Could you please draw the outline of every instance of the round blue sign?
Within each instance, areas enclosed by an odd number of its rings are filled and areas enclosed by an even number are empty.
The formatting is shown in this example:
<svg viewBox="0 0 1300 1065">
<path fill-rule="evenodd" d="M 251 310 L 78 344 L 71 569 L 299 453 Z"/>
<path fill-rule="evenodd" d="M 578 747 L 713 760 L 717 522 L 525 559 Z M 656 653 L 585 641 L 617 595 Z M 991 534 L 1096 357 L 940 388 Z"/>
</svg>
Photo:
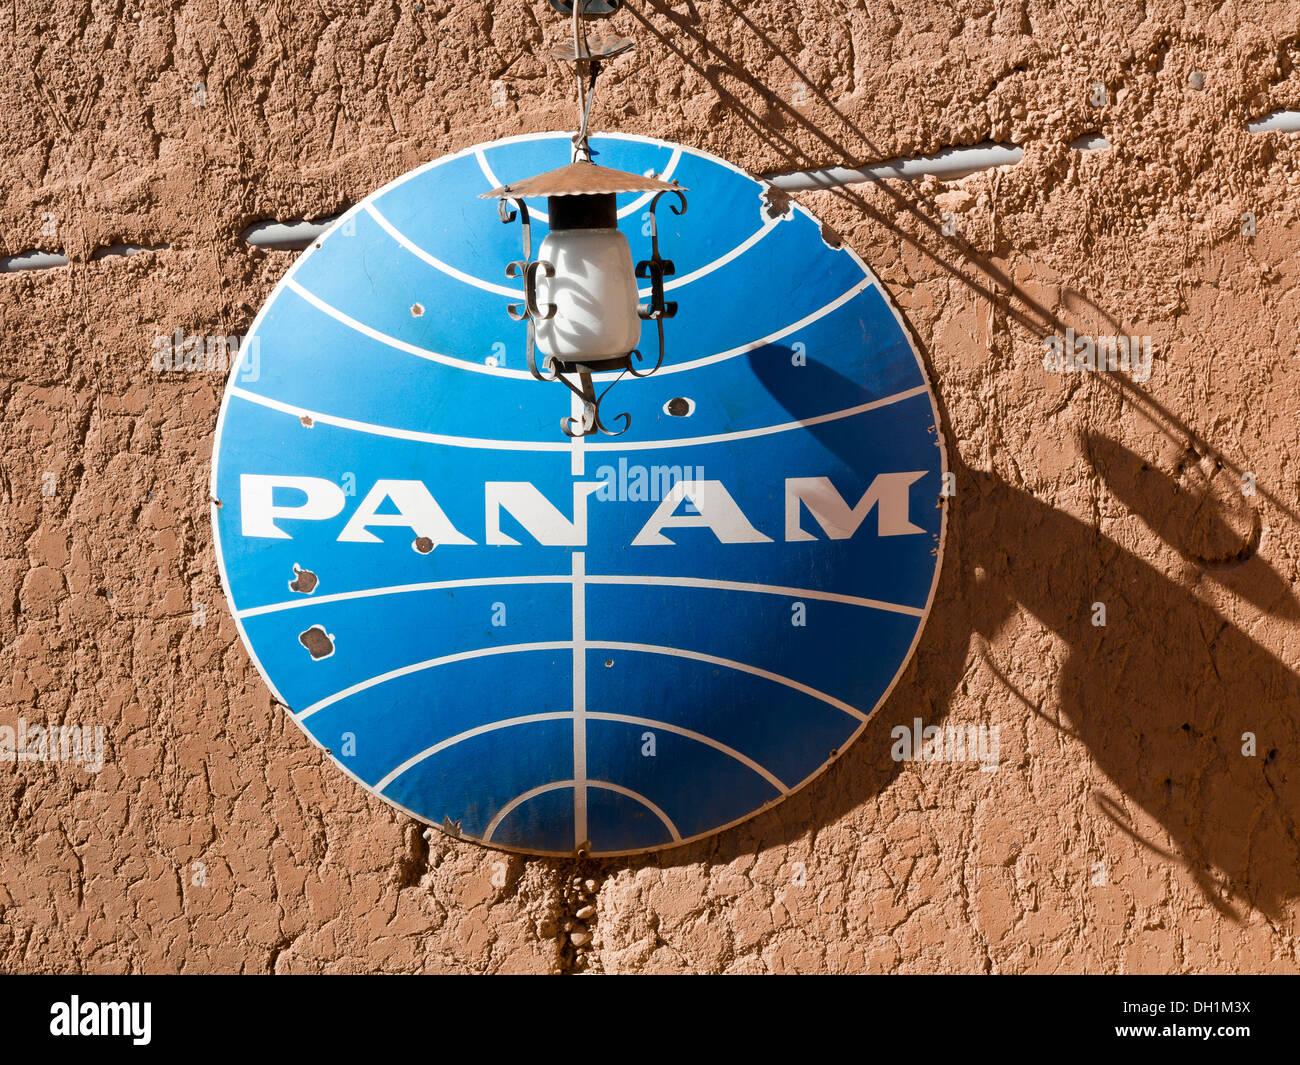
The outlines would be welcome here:
<svg viewBox="0 0 1300 1065">
<path fill-rule="evenodd" d="M 558 425 L 578 403 L 562 385 L 535 381 L 525 366 L 525 327 L 505 314 L 523 293 L 503 268 L 519 255 L 519 224 L 503 225 L 481 192 L 569 162 L 568 133 L 509 138 L 437 160 L 394 181 L 348 212 L 292 266 L 256 319 L 226 388 L 211 474 L 217 549 L 226 595 L 252 659 L 295 722 L 362 786 L 412 815 L 470 840 L 529 853 L 613 855 L 674 846 L 741 822 L 802 786 L 847 747 L 902 674 L 931 604 L 943 548 L 945 459 L 932 395 L 920 360 L 880 284 L 854 253 L 829 241 L 814 217 L 725 162 L 687 147 L 623 134 L 592 138 L 596 162 L 676 180 L 691 191 L 688 212 L 658 215 L 660 248 L 676 267 L 665 288 L 680 310 L 665 326 L 667 357 L 653 377 L 621 380 L 604 401 L 607 423 L 627 410 L 631 429 L 619 437 L 565 438 Z M 637 259 L 649 255 L 649 195 L 619 197 L 618 217 Z M 537 242 L 546 234 L 546 201 L 529 203 Z M 657 351 L 655 324 L 647 321 L 641 351 Z"/>
</svg>

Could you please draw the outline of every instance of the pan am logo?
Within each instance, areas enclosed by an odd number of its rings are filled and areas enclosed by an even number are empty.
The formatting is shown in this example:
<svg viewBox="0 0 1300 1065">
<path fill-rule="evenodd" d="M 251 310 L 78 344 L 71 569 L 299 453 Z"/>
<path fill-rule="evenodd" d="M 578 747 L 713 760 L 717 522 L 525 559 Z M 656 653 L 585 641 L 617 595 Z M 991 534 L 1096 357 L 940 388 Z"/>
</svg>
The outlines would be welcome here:
<svg viewBox="0 0 1300 1065">
<path fill-rule="evenodd" d="M 566 390 L 532 380 L 523 363 L 523 330 L 503 310 L 518 294 L 503 274 L 519 235 L 475 198 L 482 190 L 568 161 L 567 133 L 504 139 L 431 162 L 366 198 L 292 266 L 252 325 L 262 360 L 255 382 L 232 370 L 219 420 L 212 475 L 217 554 L 232 611 L 255 665 L 296 722 L 356 782 L 417 818 L 494 847 L 549 854 L 621 854 L 674 846 L 743 821 L 794 791 L 846 749 L 901 676 L 930 607 L 942 554 L 944 454 L 929 382 L 894 309 L 860 258 L 823 241 L 819 224 L 799 206 L 774 217 L 759 183 L 721 160 L 682 146 L 622 134 L 592 138 L 602 164 L 675 178 L 692 190 L 692 212 L 659 220 L 679 271 L 667 284 L 679 305 L 662 370 L 612 394 L 633 419 L 625 436 L 566 440 L 556 424 L 573 411 Z M 612 469 L 681 470 L 654 492 L 607 490 Z M 639 255 L 647 201 L 620 198 L 619 221 Z M 530 210 L 545 236 L 544 201 Z"/>
</svg>

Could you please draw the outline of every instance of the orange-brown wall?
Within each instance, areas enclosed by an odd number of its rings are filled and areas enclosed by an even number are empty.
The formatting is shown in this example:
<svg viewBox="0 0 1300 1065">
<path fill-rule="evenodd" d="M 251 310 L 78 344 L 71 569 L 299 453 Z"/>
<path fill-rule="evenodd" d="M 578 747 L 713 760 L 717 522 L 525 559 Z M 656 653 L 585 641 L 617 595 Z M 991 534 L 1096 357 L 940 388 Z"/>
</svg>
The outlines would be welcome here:
<svg viewBox="0 0 1300 1065">
<path fill-rule="evenodd" d="M 705 843 L 642 860 L 579 864 L 508 857 L 422 829 L 344 779 L 270 701 L 226 612 L 212 551 L 206 482 L 222 375 L 155 373 L 152 340 L 164 334 L 242 334 L 294 255 L 253 249 L 239 235 L 254 220 L 327 217 L 420 162 L 485 139 L 573 124 L 570 84 L 546 50 L 566 29 L 544 0 L 270 3 L 13 1 L 0 16 L 0 256 L 62 250 L 70 266 L 0 275 L 0 720 L 104 726 L 106 766 L 0 763 L 0 969 L 119 971 L 1296 971 L 1300 907 L 1300 352 L 1300 134 L 1247 132 L 1246 122 L 1300 103 L 1300 8 L 1290 2 L 963 0 L 630 0 L 613 25 L 638 43 L 606 71 L 594 124 L 697 145 L 759 174 L 868 162 L 990 140 L 1024 145 L 1023 162 L 945 185 L 931 179 L 810 194 L 804 202 L 871 263 L 905 316 L 936 382 L 956 485 L 940 589 L 917 654 L 898 689 L 851 750 L 819 780 L 768 814 Z M 1042 340 L 1069 327 L 1082 334 L 1147 334 L 1155 354 L 1151 379 L 1046 372 Z M 927 724 L 998 726 L 1000 766 L 893 761 L 891 729 L 920 717 Z M 156 248 L 130 257 L 94 255 L 119 242 Z M 1111 148 L 1082 153 L 1070 143 L 1097 131 Z"/>
</svg>

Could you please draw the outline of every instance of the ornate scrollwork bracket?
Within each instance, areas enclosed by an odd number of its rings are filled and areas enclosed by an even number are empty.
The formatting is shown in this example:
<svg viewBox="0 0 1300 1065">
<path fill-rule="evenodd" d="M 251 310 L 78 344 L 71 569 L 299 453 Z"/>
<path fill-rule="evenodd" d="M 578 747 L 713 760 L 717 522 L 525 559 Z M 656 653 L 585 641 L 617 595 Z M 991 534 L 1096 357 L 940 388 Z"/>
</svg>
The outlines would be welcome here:
<svg viewBox="0 0 1300 1065">
<path fill-rule="evenodd" d="M 676 315 L 678 303 L 665 300 L 664 278 L 675 274 L 674 262 L 660 256 L 658 240 L 656 207 L 666 192 L 660 192 L 650 201 L 649 216 L 651 244 L 651 258 L 638 262 L 636 266 L 636 278 L 651 281 L 650 302 L 637 305 L 640 319 L 656 322 L 658 338 L 658 356 L 653 368 L 639 371 L 629 360 L 628 371 L 635 377 L 646 377 L 658 370 L 662 364 L 664 355 L 664 340 L 663 321 Z M 674 214 L 681 215 L 687 210 L 687 202 L 683 191 L 673 189 L 673 193 L 681 205 L 669 204 Z M 639 362 L 642 357 L 638 350 L 632 354 Z"/>
<path fill-rule="evenodd" d="M 542 369 L 538 368 L 536 357 L 535 320 L 548 319 L 555 315 L 557 308 L 553 303 L 539 303 L 537 295 L 537 276 L 554 277 L 554 267 L 549 261 L 532 259 L 531 225 L 527 205 L 521 198 L 505 197 L 498 201 L 498 213 L 502 222 L 508 224 L 518 216 L 521 220 L 523 257 L 506 265 L 505 272 L 508 278 L 522 278 L 524 289 L 524 304 L 507 304 L 507 312 L 513 321 L 527 321 L 527 365 L 534 379 L 550 382 L 560 379 L 549 357 L 544 359 Z"/>
</svg>

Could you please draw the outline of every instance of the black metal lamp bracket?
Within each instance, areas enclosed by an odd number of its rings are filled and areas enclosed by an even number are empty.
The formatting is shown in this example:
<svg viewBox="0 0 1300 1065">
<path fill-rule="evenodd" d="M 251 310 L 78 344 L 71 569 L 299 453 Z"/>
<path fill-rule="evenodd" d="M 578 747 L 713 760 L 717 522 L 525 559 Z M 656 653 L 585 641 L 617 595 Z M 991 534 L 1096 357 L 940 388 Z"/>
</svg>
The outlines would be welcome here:
<svg viewBox="0 0 1300 1065">
<path fill-rule="evenodd" d="M 527 322 L 527 365 L 532 376 L 539 381 L 553 381 L 560 379 L 558 371 L 553 370 L 553 361 L 548 357 L 543 360 L 543 368 L 539 370 L 536 359 L 535 320 L 548 319 L 555 315 L 557 308 L 553 303 L 538 303 L 536 276 L 554 277 L 554 265 L 545 260 L 532 260 L 530 217 L 526 203 L 521 198 L 507 197 L 498 201 L 498 213 L 502 222 L 508 224 L 517 216 L 521 218 L 523 257 L 506 265 L 505 272 L 508 278 L 521 278 L 523 282 L 524 304 L 507 304 L 507 312 L 513 320 Z M 551 377 L 543 371 L 553 371 Z M 513 204 L 516 210 L 511 210 L 509 204 Z"/>
<path fill-rule="evenodd" d="M 644 358 L 637 348 L 618 360 L 607 360 L 595 365 L 566 362 L 546 355 L 540 369 L 537 363 L 535 321 L 553 317 L 558 309 L 554 303 L 540 303 L 537 293 L 537 276 L 555 277 L 554 265 L 547 261 L 532 259 L 531 226 L 527 205 L 521 197 L 504 197 L 499 201 L 498 212 L 503 223 L 510 223 L 517 217 L 521 219 L 523 257 L 506 265 L 506 277 L 522 279 L 524 303 L 507 305 L 507 312 L 513 320 L 527 322 L 527 363 L 531 375 L 539 381 L 563 383 L 584 404 L 581 419 L 570 417 L 561 420 L 562 432 L 571 437 L 581 437 L 597 433 L 615 436 L 625 432 L 630 425 L 630 414 L 622 412 L 610 424 L 601 416 L 601 405 L 608 392 L 627 374 L 639 378 L 648 377 L 661 367 L 665 351 L 663 321 L 676 315 L 678 304 L 665 298 L 664 278 L 676 274 L 673 262 L 662 257 L 659 250 L 656 214 L 658 203 L 665 192 L 658 192 L 651 201 L 649 210 L 651 257 L 636 264 L 635 278 L 650 281 L 650 302 L 638 304 L 637 313 L 642 320 L 654 321 L 657 327 L 658 353 L 653 367 L 638 369 L 636 365 Z M 616 369 L 622 372 L 597 395 L 593 374 Z M 683 191 L 671 189 L 679 203 L 669 205 L 674 214 L 681 215 L 688 209 Z"/>
<path fill-rule="evenodd" d="M 637 305 L 638 314 L 641 319 L 654 321 L 657 327 L 658 339 L 658 358 L 652 368 L 639 371 L 629 362 L 629 372 L 635 377 L 646 377 L 657 371 L 662 364 L 664 355 L 664 342 L 663 321 L 676 315 L 678 303 L 665 300 L 664 277 L 675 275 L 675 267 L 672 261 L 663 258 L 659 252 L 656 209 L 659 201 L 666 192 L 659 192 L 651 201 L 649 211 L 651 246 L 651 259 L 638 262 L 635 269 L 635 276 L 641 280 L 651 280 L 650 302 Z M 681 191 L 672 190 L 681 205 L 670 204 L 670 209 L 677 215 L 684 214 L 688 206 L 685 196 Z M 640 351 L 633 351 L 637 361 L 641 359 Z"/>
</svg>

